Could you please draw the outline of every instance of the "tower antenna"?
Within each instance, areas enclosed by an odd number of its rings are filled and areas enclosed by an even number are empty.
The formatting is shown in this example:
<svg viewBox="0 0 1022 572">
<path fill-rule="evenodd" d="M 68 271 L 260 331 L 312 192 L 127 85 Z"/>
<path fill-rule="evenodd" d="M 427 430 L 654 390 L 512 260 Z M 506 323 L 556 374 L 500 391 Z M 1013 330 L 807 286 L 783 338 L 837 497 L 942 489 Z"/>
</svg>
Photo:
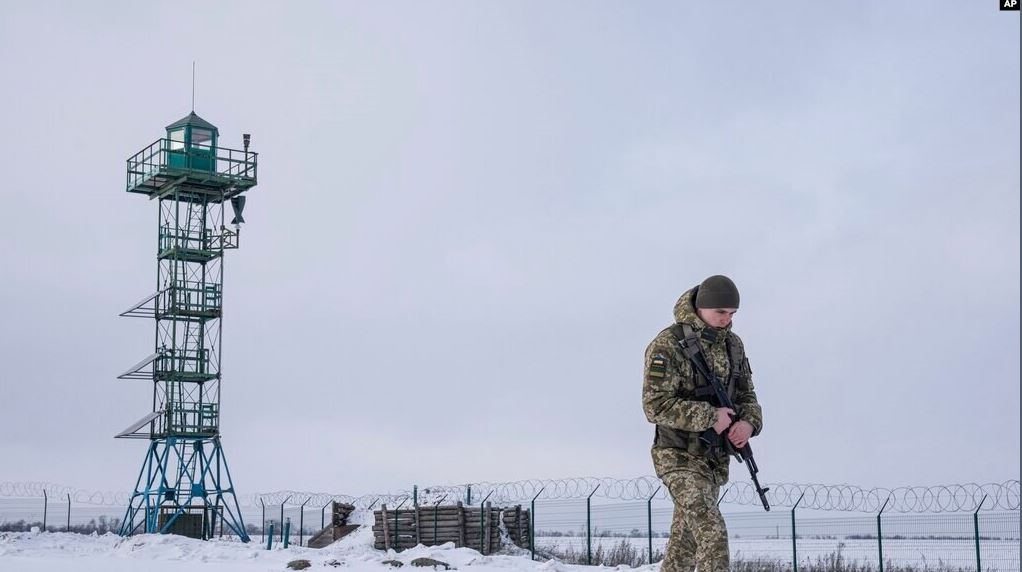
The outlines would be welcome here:
<svg viewBox="0 0 1022 572">
<path fill-rule="evenodd" d="M 195 91 L 195 62 L 193 59 L 192 74 L 192 91 L 191 110 L 194 114 Z"/>
</svg>

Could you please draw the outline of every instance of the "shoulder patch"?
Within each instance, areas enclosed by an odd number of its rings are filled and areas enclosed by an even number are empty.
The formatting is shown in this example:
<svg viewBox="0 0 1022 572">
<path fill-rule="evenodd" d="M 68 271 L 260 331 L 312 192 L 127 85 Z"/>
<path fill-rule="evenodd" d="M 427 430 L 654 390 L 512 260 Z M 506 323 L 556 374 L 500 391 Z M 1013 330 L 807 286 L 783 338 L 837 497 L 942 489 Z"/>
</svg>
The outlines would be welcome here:
<svg viewBox="0 0 1022 572">
<path fill-rule="evenodd" d="M 666 357 L 661 354 L 655 354 L 652 358 L 649 368 L 649 377 L 662 378 L 666 376 L 667 362 Z"/>
</svg>

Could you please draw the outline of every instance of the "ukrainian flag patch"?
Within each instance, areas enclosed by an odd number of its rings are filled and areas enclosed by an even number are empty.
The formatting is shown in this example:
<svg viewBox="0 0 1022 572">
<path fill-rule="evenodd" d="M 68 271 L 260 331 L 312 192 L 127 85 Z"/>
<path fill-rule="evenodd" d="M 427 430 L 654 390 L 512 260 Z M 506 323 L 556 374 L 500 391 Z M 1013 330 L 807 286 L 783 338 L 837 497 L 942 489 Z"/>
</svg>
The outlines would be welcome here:
<svg viewBox="0 0 1022 572">
<path fill-rule="evenodd" d="M 666 376 L 667 362 L 665 357 L 659 354 L 653 356 L 652 360 L 649 367 L 649 377 L 656 378 L 662 378 Z"/>
</svg>

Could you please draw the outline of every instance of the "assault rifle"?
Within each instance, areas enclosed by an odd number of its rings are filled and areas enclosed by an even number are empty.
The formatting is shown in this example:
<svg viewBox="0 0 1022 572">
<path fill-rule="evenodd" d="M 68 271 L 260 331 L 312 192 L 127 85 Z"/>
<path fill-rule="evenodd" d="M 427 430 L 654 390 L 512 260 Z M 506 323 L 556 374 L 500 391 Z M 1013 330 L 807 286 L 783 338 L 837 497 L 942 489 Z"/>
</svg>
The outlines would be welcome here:
<svg viewBox="0 0 1022 572">
<path fill-rule="evenodd" d="M 726 435 L 726 431 L 718 435 L 712 427 L 700 434 L 700 440 L 712 449 L 723 440 L 725 450 L 730 454 L 735 455 L 740 462 L 744 462 L 748 467 L 751 479 L 754 484 L 759 497 L 765 510 L 769 512 L 770 508 L 766 495 L 769 488 L 763 488 L 760 484 L 757 477 L 759 470 L 754 458 L 752 448 L 747 442 L 742 448 L 735 448 Z M 688 340 L 682 339 L 680 343 L 683 352 L 703 377 L 709 381 L 712 392 L 719 406 L 738 411 L 720 380 L 708 365 L 696 339 Z M 732 424 L 735 422 L 732 416 Z"/>
</svg>

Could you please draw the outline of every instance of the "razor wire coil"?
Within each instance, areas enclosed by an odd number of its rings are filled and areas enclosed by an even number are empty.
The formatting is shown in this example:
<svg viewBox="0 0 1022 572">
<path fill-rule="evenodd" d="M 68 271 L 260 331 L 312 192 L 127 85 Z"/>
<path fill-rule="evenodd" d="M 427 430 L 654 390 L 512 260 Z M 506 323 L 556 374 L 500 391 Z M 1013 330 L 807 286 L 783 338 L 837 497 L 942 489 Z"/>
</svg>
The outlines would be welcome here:
<svg viewBox="0 0 1022 572">
<path fill-rule="evenodd" d="M 892 488 L 867 488 L 849 484 L 829 485 L 824 484 L 768 483 L 768 499 L 773 507 L 793 507 L 801 497 L 798 508 L 834 511 L 876 513 L 883 507 L 886 513 L 945 513 L 969 511 L 1020 510 L 1020 480 L 1009 480 L 1000 483 L 911 486 Z M 488 496 L 490 502 L 497 503 L 580 499 L 590 497 L 621 501 L 646 501 L 650 499 L 668 500 L 668 492 L 654 475 L 628 479 L 577 477 L 558 479 L 533 479 L 498 483 L 482 482 L 465 485 L 447 485 L 418 487 L 418 504 L 427 506 L 443 501 L 449 504 L 466 499 L 471 486 L 473 504 Z M 376 508 L 386 503 L 391 509 L 403 503 L 410 507 L 413 497 L 412 490 L 356 496 L 316 492 L 284 490 L 238 496 L 239 503 L 246 506 L 308 505 L 321 508 L 333 501 L 348 503 L 360 508 Z M 40 498 L 47 495 L 58 502 L 70 495 L 72 503 L 105 506 L 126 506 L 131 498 L 131 493 L 116 491 L 93 491 L 43 481 L 25 482 L 1 481 L 0 498 Z M 724 488 L 722 503 L 741 505 L 758 505 L 760 501 L 751 482 L 736 481 Z"/>
</svg>

